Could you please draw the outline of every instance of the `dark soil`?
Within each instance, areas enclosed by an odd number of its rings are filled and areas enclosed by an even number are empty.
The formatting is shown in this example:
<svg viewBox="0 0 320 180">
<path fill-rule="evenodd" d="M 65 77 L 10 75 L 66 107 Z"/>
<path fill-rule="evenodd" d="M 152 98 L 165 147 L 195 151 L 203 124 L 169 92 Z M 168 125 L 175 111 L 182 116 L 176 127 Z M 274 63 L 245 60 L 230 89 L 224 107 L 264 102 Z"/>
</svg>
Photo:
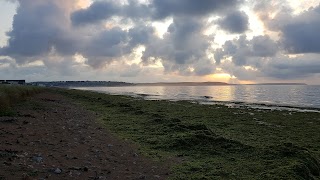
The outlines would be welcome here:
<svg viewBox="0 0 320 180">
<path fill-rule="evenodd" d="M 138 148 L 126 141 L 113 136 L 109 131 L 96 121 L 97 115 L 72 102 L 61 95 L 45 92 L 32 97 L 27 101 L 13 108 L 16 115 L 8 117 L 0 117 L 0 179 L 105 179 L 166 179 L 169 175 L 169 168 L 162 163 L 156 162 L 144 157 L 139 153 Z"/>
</svg>

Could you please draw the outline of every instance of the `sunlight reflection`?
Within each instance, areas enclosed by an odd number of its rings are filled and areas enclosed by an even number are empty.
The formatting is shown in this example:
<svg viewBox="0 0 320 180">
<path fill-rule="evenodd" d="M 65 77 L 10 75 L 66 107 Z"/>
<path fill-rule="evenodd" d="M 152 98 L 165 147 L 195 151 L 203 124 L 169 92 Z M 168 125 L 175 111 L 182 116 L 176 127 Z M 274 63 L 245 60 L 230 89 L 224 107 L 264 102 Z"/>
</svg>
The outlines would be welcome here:
<svg viewBox="0 0 320 180">
<path fill-rule="evenodd" d="M 215 99 L 219 101 L 232 101 L 234 99 L 235 93 L 235 87 L 233 86 L 217 86 L 214 88 L 207 87 L 208 94 L 214 98 L 212 99 Z"/>
<path fill-rule="evenodd" d="M 231 85 L 227 86 L 138 86 L 116 87 L 87 87 L 77 88 L 75 89 L 91 90 L 113 94 L 118 94 L 142 97 L 146 99 L 154 99 L 158 100 L 162 99 L 171 100 L 188 100 L 200 102 L 229 101 L 235 102 L 256 103 L 297 106 L 320 107 L 319 90 L 319 86 L 301 86 L 275 85 L 277 86 L 269 85 Z"/>
</svg>

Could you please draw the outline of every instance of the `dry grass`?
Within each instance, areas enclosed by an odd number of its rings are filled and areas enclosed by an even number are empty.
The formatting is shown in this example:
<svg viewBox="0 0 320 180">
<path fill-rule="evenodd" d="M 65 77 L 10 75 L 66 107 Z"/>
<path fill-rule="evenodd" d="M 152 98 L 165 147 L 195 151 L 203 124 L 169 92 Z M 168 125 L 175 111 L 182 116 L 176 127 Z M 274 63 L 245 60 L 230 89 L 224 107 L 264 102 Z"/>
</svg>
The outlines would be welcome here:
<svg viewBox="0 0 320 180">
<path fill-rule="evenodd" d="M 43 88 L 36 87 L 32 86 L 25 86 L 5 85 L 0 85 L 0 114 L 2 114 L 10 110 L 10 108 L 13 104 L 23 100 L 30 96 L 43 90 Z"/>
</svg>

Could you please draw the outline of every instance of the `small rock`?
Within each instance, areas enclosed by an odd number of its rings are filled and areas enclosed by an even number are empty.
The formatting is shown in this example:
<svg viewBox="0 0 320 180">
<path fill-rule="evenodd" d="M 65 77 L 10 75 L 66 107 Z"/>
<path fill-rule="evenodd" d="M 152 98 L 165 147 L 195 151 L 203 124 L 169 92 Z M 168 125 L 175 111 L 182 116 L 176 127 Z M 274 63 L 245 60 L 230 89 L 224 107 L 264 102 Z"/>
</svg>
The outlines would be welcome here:
<svg viewBox="0 0 320 180">
<path fill-rule="evenodd" d="M 12 164 L 13 163 L 7 162 L 3 162 L 4 165 L 11 166 Z"/>
<path fill-rule="evenodd" d="M 39 163 L 43 162 L 43 159 L 41 155 L 35 155 L 37 156 L 33 156 L 33 158 L 32 158 L 34 162 Z"/>
<path fill-rule="evenodd" d="M 54 171 L 55 174 L 61 174 L 62 172 L 62 170 L 60 168 L 56 168 Z"/>
<path fill-rule="evenodd" d="M 155 178 L 160 179 L 160 176 L 158 175 L 154 175 Z"/>
<path fill-rule="evenodd" d="M 72 167 L 68 169 L 73 170 L 78 170 L 78 171 L 82 169 L 81 167 Z"/>
<path fill-rule="evenodd" d="M 87 172 L 89 170 L 88 167 L 84 167 L 83 170 L 83 171 Z"/>
<path fill-rule="evenodd" d="M 113 145 L 111 144 L 106 145 L 109 147 L 113 147 Z"/>
</svg>

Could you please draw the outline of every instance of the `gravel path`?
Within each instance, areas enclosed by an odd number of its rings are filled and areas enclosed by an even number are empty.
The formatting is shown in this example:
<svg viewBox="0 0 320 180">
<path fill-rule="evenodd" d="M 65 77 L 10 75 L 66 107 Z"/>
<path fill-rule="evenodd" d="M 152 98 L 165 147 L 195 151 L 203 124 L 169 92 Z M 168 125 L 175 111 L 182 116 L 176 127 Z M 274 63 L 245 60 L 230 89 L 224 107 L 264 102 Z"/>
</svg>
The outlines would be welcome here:
<svg viewBox="0 0 320 180">
<path fill-rule="evenodd" d="M 22 105 L 17 106 L 15 109 L 17 113 L 16 117 L 0 117 L 0 179 L 104 179 L 166 179 L 169 174 L 168 168 L 163 165 L 153 162 L 139 154 L 136 147 L 125 141 L 115 137 L 104 128 L 100 124 L 96 122 L 97 115 L 84 109 L 80 106 L 73 103 L 63 96 L 46 92 L 36 95 Z"/>
</svg>

